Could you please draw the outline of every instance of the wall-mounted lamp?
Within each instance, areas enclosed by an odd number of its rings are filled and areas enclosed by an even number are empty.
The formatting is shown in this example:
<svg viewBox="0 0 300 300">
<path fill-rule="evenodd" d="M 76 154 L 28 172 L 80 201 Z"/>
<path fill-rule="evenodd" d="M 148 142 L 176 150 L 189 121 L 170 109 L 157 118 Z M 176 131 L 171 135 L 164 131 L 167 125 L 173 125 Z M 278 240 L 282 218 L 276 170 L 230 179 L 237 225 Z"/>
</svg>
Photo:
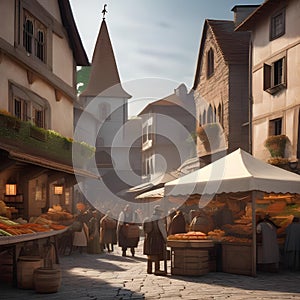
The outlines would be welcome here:
<svg viewBox="0 0 300 300">
<path fill-rule="evenodd" d="M 17 193 L 17 185 L 15 181 L 16 180 L 9 179 L 6 184 L 6 195 L 13 196 L 15 196 Z"/>
<path fill-rule="evenodd" d="M 61 185 L 55 185 L 54 188 L 54 194 L 57 195 L 62 195 L 63 193 L 63 186 Z"/>
</svg>

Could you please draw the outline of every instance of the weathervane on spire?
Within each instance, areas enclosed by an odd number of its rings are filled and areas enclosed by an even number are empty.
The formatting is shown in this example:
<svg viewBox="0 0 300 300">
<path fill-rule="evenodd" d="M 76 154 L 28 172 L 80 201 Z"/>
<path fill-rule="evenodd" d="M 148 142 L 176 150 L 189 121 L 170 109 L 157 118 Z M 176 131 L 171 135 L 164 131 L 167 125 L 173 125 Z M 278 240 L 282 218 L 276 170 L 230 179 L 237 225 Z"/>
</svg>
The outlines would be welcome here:
<svg viewBox="0 0 300 300">
<path fill-rule="evenodd" d="M 107 4 L 104 4 L 104 7 L 102 11 L 103 16 L 103 20 L 105 20 L 105 15 L 108 11 L 106 9 Z"/>
</svg>

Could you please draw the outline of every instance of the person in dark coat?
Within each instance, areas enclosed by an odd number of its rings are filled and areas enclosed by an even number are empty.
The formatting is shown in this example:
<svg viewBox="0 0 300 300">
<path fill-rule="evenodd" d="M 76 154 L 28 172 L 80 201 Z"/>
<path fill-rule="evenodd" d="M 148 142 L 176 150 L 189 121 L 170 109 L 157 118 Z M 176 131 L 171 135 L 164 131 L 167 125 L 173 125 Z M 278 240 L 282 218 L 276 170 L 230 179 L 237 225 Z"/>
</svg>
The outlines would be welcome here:
<svg viewBox="0 0 300 300">
<path fill-rule="evenodd" d="M 147 273 L 150 274 L 152 273 L 152 263 L 153 261 L 155 266 L 154 273 L 156 275 L 166 275 L 167 271 L 166 269 L 163 271 L 160 270 L 160 261 L 163 260 L 165 261 L 165 269 L 166 267 L 166 245 L 167 239 L 166 222 L 164 218 L 162 218 L 163 211 L 158 204 L 154 209 L 153 215 L 151 217 L 144 220 L 143 227 L 145 233 L 144 246 L 143 252 L 147 257 Z"/>
<path fill-rule="evenodd" d="M 284 250 L 284 258 L 285 266 L 289 269 L 293 271 L 300 271 L 300 221 L 298 217 L 294 217 L 292 223 L 288 225 L 285 231 L 286 231 L 286 236 Z"/>
<path fill-rule="evenodd" d="M 185 218 L 182 211 L 178 210 L 177 210 L 176 214 L 171 221 L 169 228 L 168 235 L 170 235 L 180 233 L 186 233 L 186 223 Z"/>
<path fill-rule="evenodd" d="M 93 212 L 92 210 L 92 215 L 88 222 L 89 234 L 89 238 L 87 244 L 87 253 L 92 254 L 97 254 L 101 253 L 100 243 L 99 230 L 99 222 L 98 213 L 95 209 Z"/>
<path fill-rule="evenodd" d="M 173 208 L 168 211 L 167 222 L 167 232 L 169 236 L 169 230 L 171 222 L 173 218 L 176 214 L 176 210 L 177 209 Z"/>
<path fill-rule="evenodd" d="M 106 215 L 100 219 L 100 242 L 104 249 L 105 247 L 109 253 L 114 251 L 114 244 L 117 244 L 117 236 L 116 232 L 117 226 L 117 221 L 112 218 L 112 215 L 110 211 L 107 211 Z"/>
<path fill-rule="evenodd" d="M 122 249 L 122 256 L 126 256 L 127 247 L 131 249 L 130 250 L 133 257 L 135 254 L 135 249 L 138 245 L 139 239 L 139 228 L 137 224 L 138 222 L 138 217 L 137 213 L 132 210 L 131 206 L 127 205 L 126 205 L 123 211 L 120 212 L 118 220 L 117 230 L 117 234 L 119 247 L 123 248 Z M 131 232 L 135 231 L 137 235 L 128 234 L 129 231 Z M 130 228 L 129 227 L 134 230 L 129 230 Z"/>
</svg>

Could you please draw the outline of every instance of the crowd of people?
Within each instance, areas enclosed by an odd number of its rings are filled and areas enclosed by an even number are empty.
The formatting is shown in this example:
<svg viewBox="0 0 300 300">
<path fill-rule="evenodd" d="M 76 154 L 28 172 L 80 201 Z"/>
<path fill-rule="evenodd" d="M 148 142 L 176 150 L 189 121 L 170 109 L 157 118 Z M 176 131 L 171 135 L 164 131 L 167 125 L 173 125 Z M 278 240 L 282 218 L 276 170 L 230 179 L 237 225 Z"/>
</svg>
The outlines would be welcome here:
<svg viewBox="0 0 300 300">
<path fill-rule="evenodd" d="M 166 263 L 168 255 L 167 246 L 167 236 L 179 233 L 184 233 L 189 230 L 196 231 L 202 231 L 206 233 L 211 230 L 213 221 L 208 218 L 204 211 L 194 212 L 193 216 L 189 216 L 190 220 L 187 223 L 187 217 L 181 210 L 172 209 L 167 213 L 158 205 L 155 206 L 151 216 L 142 220 L 138 212 L 133 210 L 130 205 L 126 205 L 119 215 L 118 220 L 114 219 L 110 210 L 103 214 L 97 210 L 88 208 L 82 203 L 77 203 L 78 214 L 74 223 L 73 244 L 73 248 L 78 249 L 80 253 L 84 250 L 91 254 L 97 254 L 105 251 L 110 252 L 114 252 L 114 246 L 117 245 L 122 249 L 122 256 L 127 256 L 130 249 L 131 256 L 135 257 L 135 249 L 138 245 L 142 228 L 144 236 L 143 254 L 147 256 L 147 274 L 165 275 L 167 271 Z M 300 225 L 299 218 L 295 217 L 292 223 L 286 228 L 285 237 L 284 254 L 280 252 L 277 237 L 278 226 L 271 220 L 270 216 L 266 215 L 259 219 L 256 225 L 257 233 L 257 263 L 260 270 L 275 272 L 279 269 L 280 256 L 283 254 L 285 267 L 292 270 L 300 270 Z M 219 213 L 218 218 L 219 226 L 221 229 L 224 224 L 233 222 L 231 213 L 226 206 Z M 164 261 L 164 270 L 159 269 L 161 266 L 160 261 Z"/>
<path fill-rule="evenodd" d="M 131 205 L 126 205 L 119 215 L 118 220 L 114 219 L 111 212 L 108 210 L 105 215 L 95 209 L 90 209 L 86 204 L 79 202 L 77 206 L 78 213 L 75 218 L 75 221 L 72 227 L 73 229 L 72 249 L 81 253 L 85 251 L 90 254 L 98 254 L 105 251 L 110 252 L 114 252 L 114 246 L 117 245 L 122 249 L 122 256 L 127 256 L 129 249 L 132 257 L 135 257 L 135 250 L 140 240 L 140 232 L 142 228 L 144 235 L 144 254 L 147 255 L 147 272 L 159 275 L 166 274 L 166 269 L 167 249 L 166 244 L 168 235 L 173 234 L 186 232 L 187 228 L 185 218 L 182 211 L 174 209 L 170 210 L 167 217 L 161 207 L 157 204 L 154 208 L 152 216 L 143 220 L 137 211 L 133 211 Z M 160 262 L 165 260 L 164 271 L 160 271 Z M 154 272 L 151 270 L 154 262 Z"/>
</svg>

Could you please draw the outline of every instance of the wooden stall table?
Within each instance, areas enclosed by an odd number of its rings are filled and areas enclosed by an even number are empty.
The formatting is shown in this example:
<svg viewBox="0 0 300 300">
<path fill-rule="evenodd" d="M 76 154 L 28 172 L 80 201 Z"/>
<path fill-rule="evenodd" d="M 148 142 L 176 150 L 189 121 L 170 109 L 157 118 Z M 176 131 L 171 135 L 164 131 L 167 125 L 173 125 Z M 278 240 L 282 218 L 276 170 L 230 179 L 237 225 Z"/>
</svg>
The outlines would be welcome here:
<svg viewBox="0 0 300 300">
<path fill-rule="evenodd" d="M 23 246 L 25 246 L 27 242 L 32 241 L 36 241 L 40 244 L 45 240 L 54 245 L 56 254 L 56 263 L 59 263 L 58 258 L 56 246 L 56 236 L 65 232 L 69 228 L 67 227 L 60 230 L 54 230 L 43 232 L 38 232 L 30 234 L 25 234 L 13 236 L 0 236 L 0 253 L 7 250 L 11 251 L 12 255 L 13 280 L 13 286 L 17 287 L 18 283 L 17 282 L 17 263 L 20 252 Z"/>
<path fill-rule="evenodd" d="M 167 240 L 167 246 L 171 248 L 171 275 L 180 275 L 197 276 L 205 274 L 209 272 L 209 250 L 213 248 L 214 244 L 212 240 L 208 239 L 198 240 L 178 240 Z"/>
<path fill-rule="evenodd" d="M 232 242 L 222 242 L 222 271 L 226 273 L 238 274 L 245 275 L 254 275 L 253 262 L 252 264 L 253 258 L 253 247 L 252 243 Z"/>
</svg>

